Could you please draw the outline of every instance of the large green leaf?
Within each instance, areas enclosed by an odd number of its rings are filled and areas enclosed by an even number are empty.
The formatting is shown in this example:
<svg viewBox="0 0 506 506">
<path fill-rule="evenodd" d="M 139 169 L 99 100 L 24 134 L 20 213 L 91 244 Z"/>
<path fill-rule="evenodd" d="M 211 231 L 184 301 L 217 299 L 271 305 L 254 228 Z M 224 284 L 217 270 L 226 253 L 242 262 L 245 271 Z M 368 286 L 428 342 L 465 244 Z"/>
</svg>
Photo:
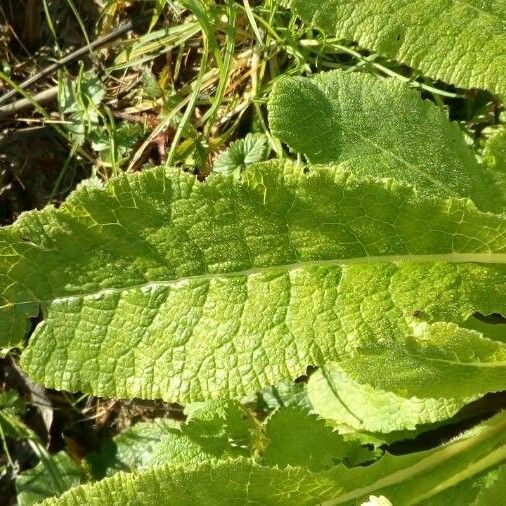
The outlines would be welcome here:
<svg viewBox="0 0 506 506">
<path fill-rule="evenodd" d="M 129 504 L 148 505 L 158 503 L 176 505 L 268 504 L 285 505 L 301 504 L 350 505 L 360 504 L 371 495 L 387 497 L 394 505 L 426 504 L 427 500 L 495 467 L 506 459 L 506 420 L 504 412 L 460 438 L 433 450 L 397 457 L 388 455 L 368 467 L 349 468 L 339 465 L 328 471 L 316 473 L 300 467 L 289 467 L 285 468 L 260 466 L 244 459 L 205 464 L 187 469 L 170 466 L 155 468 L 145 473 L 136 475 L 120 473 L 95 485 L 80 487 L 70 491 L 61 498 L 47 501 L 45 505 L 110 504 Z"/>
<path fill-rule="evenodd" d="M 422 195 L 456 196 L 470 197 L 484 209 L 499 210 L 500 206 L 487 186 L 480 166 L 457 125 L 448 121 L 444 111 L 429 101 L 421 99 L 418 92 L 395 80 L 388 80 L 365 74 L 334 71 L 318 74 L 311 78 L 283 78 L 275 84 L 269 103 L 269 116 L 272 132 L 296 151 L 304 154 L 311 163 L 339 162 L 359 174 L 389 177 L 415 185 Z"/>
<path fill-rule="evenodd" d="M 362 46 L 415 68 L 434 79 L 443 80 L 462 88 L 482 88 L 501 94 L 506 93 L 506 3 L 501 0 L 290 0 L 291 7 L 307 22 L 341 38 L 356 41 Z"/>
<path fill-rule="evenodd" d="M 269 385 L 304 374 L 307 365 L 364 357 L 391 357 L 399 351 L 411 367 L 420 359 L 421 367 L 413 369 L 410 387 L 422 382 L 426 396 L 438 396 L 445 386 L 431 383 L 438 376 L 427 375 L 423 363 L 445 364 L 432 342 L 448 341 L 448 354 L 461 332 L 457 324 L 474 313 L 506 312 L 506 217 L 479 212 L 469 201 L 422 199 L 414 190 L 390 180 L 362 178 L 331 167 L 307 168 L 272 162 L 247 171 L 241 183 L 220 175 L 200 184 L 194 176 L 163 168 L 117 179 L 103 188 L 83 187 L 58 210 L 52 208 L 23 215 L 14 226 L 0 230 L 1 277 L 4 281 L 2 318 L 19 317 L 20 308 L 42 308 L 43 317 L 21 358 L 23 368 L 46 386 L 107 396 L 157 398 L 187 402 L 222 397 L 241 397 Z M 466 335 L 467 353 L 460 353 L 452 364 L 452 374 L 480 376 L 480 382 L 467 381 L 465 397 L 506 388 L 506 345 L 470 331 Z M 421 332 L 439 321 L 439 332 Z"/>
</svg>

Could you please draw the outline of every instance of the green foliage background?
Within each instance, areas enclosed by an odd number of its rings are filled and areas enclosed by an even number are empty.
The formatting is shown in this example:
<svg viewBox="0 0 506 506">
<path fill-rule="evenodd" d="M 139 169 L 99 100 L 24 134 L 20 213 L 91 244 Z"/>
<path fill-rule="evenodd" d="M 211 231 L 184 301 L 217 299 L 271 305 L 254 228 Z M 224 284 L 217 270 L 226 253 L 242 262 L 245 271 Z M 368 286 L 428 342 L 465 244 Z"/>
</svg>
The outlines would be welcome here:
<svg viewBox="0 0 506 506">
<path fill-rule="evenodd" d="M 502 98 L 506 95 L 506 10 L 503 1 L 255 1 L 107 2 L 100 10 L 80 2 L 44 0 L 38 12 L 29 1 L 24 36 L 27 46 L 49 45 L 55 57 L 110 32 L 128 18 L 135 22 L 118 40 L 60 68 L 52 83 L 44 75 L 30 87 L 16 85 L 35 71 L 17 65 L 20 50 L 11 39 L 1 40 L 3 82 L 26 99 L 0 108 L 11 130 L 1 177 L 10 204 L 0 235 L 0 344 L 3 349 L 0 424 L 2 447 L 0 485 L 20 504 L 245 504 L 498 504 L 504 493 L 504 443 L 506 235 L 505 206 L 506 131 Z M 24 135 L 22 111 L 28 110 L 33 122 L 47 122 L 58 142 L 56 172 L 36 186 L 21 166 L 37 167 L 37 133 L 32 150 L 15 149 Z M 14 32 L 21 22 L 12 7 L 1 15 Z M 54 104 L 36 92 L 47 86 Z M 85 424 L 79 439 L 68 430 Z"/>
</svg>

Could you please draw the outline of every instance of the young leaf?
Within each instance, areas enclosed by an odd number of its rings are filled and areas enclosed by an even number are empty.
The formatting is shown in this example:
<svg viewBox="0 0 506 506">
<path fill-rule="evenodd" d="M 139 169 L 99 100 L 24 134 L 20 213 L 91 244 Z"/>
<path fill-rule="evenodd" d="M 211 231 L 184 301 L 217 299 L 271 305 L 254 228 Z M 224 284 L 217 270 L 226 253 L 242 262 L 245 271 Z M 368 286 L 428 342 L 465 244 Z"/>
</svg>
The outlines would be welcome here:
<svg viewBox="0 0 506 506">
<path fill-rule="evenodd" d="M 397 81 L 382 79 L 366 74 L 333 71 L 319 74 L 311 78 L 284 78 L 275 84 L 269 101 L 269 118 L 272 132 L 296 151 L 304 154 L 311 163 L 339 162 L 359 174 L 389 177 L 415 185 L 422 195 L 470 197 L 483 208 L 497 210 L 498 206 L 491 197 L 491 191 L 486 192 L 484 179 L 480 177 L 481 170 L 474 155 L 465 142 L 463 134 L 457 125 L 448 121 L 444 112 L 430 101 L 422 100 L 416 91 Z"/>
<path fill-rule="evenodd" d="M 406 343 L 426 338 L 425 360 L 430 360 L 432 338 L 419 333 L 431 322 L 461 322 L 473 313 L 506 313 L 506 217 L 479 212 L 469 201 L 424 199 L 410 188 L 391 181 L 359 177 L 332 167 L 307 168 L 276 162 L 249 169 L 241 183 L 219 175 L 202 184 L 190 175 L 164 168 L 121 177 L 100 189 L 84 186 L 60 208 L 24 214 L 15 225 L 0 230 L 0 275 L 4 282 L 2 315 L 7 321 L 23 307 L 42 308 L 43 317 L 21 358 L 22 367 L 39 382 L 52 387 L 109 396 L 155 398 L 185 402 L 247 395 L 277 382 L 304 374 L 307 366 L 371 355 L 375 358 L 403 352 Z M 490 341 L 473 332 L 468 343 L 485 346 L 484 364 L 465 356 L 449 370 L 483 377 L 474 389 L 489 391 L 505 389 L 506 344 Z M 461 331 L 456 324 L 447 329 L 448 354 Z M 440 385 L 425 381 L 428 397 Z"/>
<path fill-rule="evenodd" d="M 506 94 L 506 83 L 504 71 L 506 67 L 506 3 L 502 0 L 492 0 L 485 2 L 466 1 L 426 0 L 415 2 L 407 0 L 291 0 L 291 8 L 308 23 L 340 38 L 356 41 L 363 47 L 408 65 L 434 79 L 445 81 L 461 88 L 483 88 L 499 94 Z"/>
<path fill-rule="evenodd" d="M 245 138 L 232 142 L 228 149 L 219 156 L 216 160 L 213 167 L 213 172 L 229 175 L 235 174 L 237 176 L 249 166 L 255 163 L 267 160 L 269 153 L 269 149 L 267 141 L 267 137 L 263 134 L 253 134 L 249 133 Z"/>
<path fill-rule="evenodd" d="M 86 139 L 86 134 L 91 132 L 100 125 L 100 118 L 99 107 L 106 94 L 103 83 L 99 78 L 94 71 L 90 71 L 80 74 L 76 81 L 64 81 L 59 90 L 59 103 L 61 112 L 70 120 L 67 126 L 71 137 L 78 146 L 82 145 Z"/>
<path fill-rule="evenodd" d="M 68 492 L 62 498 L 48 501 L 43 504 L 59 506 L 82 504 L 96 505 L 109 504 L 152 504 L 158 502 L 182 505 L 206 504 L 211 505 L 256 503 L 281 505 L 304 504 L 320 504 L 324 502 L 327 506 L 357 504 L 367 501 L 370 496 L 383 496 L 395 505 L 427 504 L 429 499 L 493 468 L 506 460 L 506 415 L 502 413 L 446 445 L 431 450 L 398 457 L 387 455 L 377 462 L 367 467 L 347 468 L 341 464 L 325 472 L 312 472 L 304 468 L 296 467 L 281 468 L 260 466 L 244 459 L 220 462 L 212 464 L 207 463 L 187 469 L 170 466 L 155 468 L 145 473 L 136 475 L 119 473 L 92 486 L 82 486 Z"/>
<path fill-rule="evenodd" d="M 268 465 L 284 467 L 289 466 L 297 466 L 306 467 L 314 471 L 322 471 L 331 467 L 345 459 L 348 448 L 348 444 L 322 420 L 298 408 L 282 408 L 270 416 L 266 423 L 266 437 L 268 441 L 266 448 L 263 453 L 263 463 Z"/>
</svg>

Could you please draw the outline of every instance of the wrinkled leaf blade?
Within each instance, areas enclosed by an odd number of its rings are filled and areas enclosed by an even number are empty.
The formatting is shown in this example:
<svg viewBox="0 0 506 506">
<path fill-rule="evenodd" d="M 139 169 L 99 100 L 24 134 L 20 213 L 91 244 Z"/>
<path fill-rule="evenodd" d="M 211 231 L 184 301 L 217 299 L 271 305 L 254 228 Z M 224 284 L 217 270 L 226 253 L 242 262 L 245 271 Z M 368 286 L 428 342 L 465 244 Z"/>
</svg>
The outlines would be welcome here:
<svg viewBox="0 0 506 506">
<path fill-rule="evenodd" d="M 291 0 L 290 6 L 306 22 L 340 38 L 355 41 L 361 46 L 410 66 L 433 79 L 442 80 L 461 88 L 482 88 L 498 94 L 506 94 L 505 70 L 506 66 L 506 6 L 503 0 L 493 0 L 486 2 L 466 1 L 426 0 L 415 2 L 407 0 Z"/>
<path fill-rule="evenodd" d="M 157 398 L 184 402 L 248 395 L 269 385 L 304 374 L 307 366 L 399 348 L 426 322 L 462 321 L 475 312 L 506 312 L 505 217 L 478 212 L 468 201 L 422 199 L 412 189 L 392 181 L 358 177 L 332 167 L 307 169 L 289 164 L 272 163 L 251 168 L 240 182 L 217 176 L 202 184 L 190 175 L 162 168 L 119 178 L 102 189 L 85 185 L 61 208 L 25 214 L 14 226 L 0 230 L 5 285 L 3 310 L 9 314 L 25 303 L 41 303 L 44 319 L 37 328 L 21 358 L 21 365 L 37 380 L 50 387 L 107 396 Z M 506 345 L 494 342 L 495 352 L 487 357 L 496 373 L 478 387 L 487 391 L 505 387 L 502 361 Z"/>
</svg>

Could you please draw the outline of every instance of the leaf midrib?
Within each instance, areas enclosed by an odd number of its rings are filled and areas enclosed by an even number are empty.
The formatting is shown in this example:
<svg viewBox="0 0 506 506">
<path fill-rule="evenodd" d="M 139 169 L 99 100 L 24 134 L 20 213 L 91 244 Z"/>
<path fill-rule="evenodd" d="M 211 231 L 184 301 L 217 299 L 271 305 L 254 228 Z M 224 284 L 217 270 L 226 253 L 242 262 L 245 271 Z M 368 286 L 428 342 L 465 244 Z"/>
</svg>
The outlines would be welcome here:
<svg viewBox="0 0 506 506">
<path fill-rule="evenodd" d="M 60 302 L 87 297 L 97 297 L 157 286 L 161 287 L 165 286 L 179 288 L 193 282 L 252 276 L 257 274 L 270 273 L 277 271 L 288 272 L 310 268 L 343 266 L 365 264 L 384 264 L 391 263 L 395 264 L 410 263 L 455 263 L 506 264 L 506 253 L 449 253 L 445 254 L 423 254 L 415 255 L 411 254 L 399 255 L 370 256 L 324 260 L 310 260 L 287 264 L 282 264 L 259 267 L 236 271 L 214 273 L 210 272 L 166 280 L 153 280 L 134 285 L 111 287 L 88 292 L 70 294 L 50 299 L 36 299 L 6 303 L 0 309 L 33 303 L 47 304 L 55 302 Z"/>
</svg>

